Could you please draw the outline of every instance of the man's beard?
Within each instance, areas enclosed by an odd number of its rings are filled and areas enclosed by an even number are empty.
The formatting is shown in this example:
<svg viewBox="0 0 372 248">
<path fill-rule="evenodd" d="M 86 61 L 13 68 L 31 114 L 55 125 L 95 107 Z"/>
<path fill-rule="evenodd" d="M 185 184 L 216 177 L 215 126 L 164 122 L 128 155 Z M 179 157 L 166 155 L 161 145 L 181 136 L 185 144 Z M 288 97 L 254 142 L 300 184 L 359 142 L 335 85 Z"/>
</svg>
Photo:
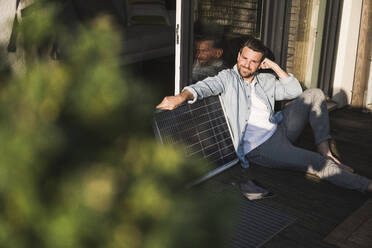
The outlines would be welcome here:
<svg viewBox="0 0 372 248">
<path fill-rule="evenodd" d="M 242 78 L 248 78 L 252 77 L 255 73 L 256 72 L 250 73 L 246 74 L 248 75 L 243 75 L 242 70 L 241 72 L 241 67 L 238 68 L 238 70 L 241 77 L 242 75 Z"/>
<path fill-rule="evenodd" d="M 200 67 L 206 67 L 212 65 L 214 62 L 214 60 L 203 60 L 202 64 L 199 59 L 198 63 Z"/>
</svg>

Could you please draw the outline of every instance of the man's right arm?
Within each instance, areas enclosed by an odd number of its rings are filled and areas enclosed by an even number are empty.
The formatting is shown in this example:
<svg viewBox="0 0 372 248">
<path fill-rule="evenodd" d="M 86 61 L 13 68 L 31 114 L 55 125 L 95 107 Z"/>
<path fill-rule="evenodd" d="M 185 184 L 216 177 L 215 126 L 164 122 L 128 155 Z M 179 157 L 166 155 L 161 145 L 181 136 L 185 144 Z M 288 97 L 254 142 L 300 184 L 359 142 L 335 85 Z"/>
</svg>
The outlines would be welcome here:
<svg viewBox="0 0 372 248">
<path fill-rule="evenodd" d="M 224 70 L 217 75 L 213 77 L 209 77 L 192 85 L 185 87 L 180 94 L 173 96 L 166 96 L 163 100 L 156 108 L 163 110 L 172 110 L 176 108 L 181 104 L 186 101 L 190 101 L 190 104 L 194 102 L 198 99 L 206 98 L 213 95 L 219 95 L 225 91 L 225 83 L 231 80 L 231 70 Z"/>
<path fill-rule="evenodd" d="M 156 106 L 157 109 L 166 110 L 172 110 L 176 108 L 181 104 L 186 101 L 195 99 L 194 98 L 194 95 L 189 91 L 186 89 L 181 92 L 181 93 L 174 96 L 166 96 L 159 105 Z"/>
</svg>

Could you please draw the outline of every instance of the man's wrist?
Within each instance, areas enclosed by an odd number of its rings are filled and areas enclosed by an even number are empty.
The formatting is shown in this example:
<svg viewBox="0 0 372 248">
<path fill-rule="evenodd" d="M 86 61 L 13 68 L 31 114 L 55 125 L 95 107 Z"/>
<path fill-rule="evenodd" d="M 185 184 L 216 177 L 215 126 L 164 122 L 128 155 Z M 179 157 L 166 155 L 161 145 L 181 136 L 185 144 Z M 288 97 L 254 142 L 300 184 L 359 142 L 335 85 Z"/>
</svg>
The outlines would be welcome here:
<svg viewBox="0 0 372 248">
<path fill-rule="evenodd" d="M 187 90 L 183 90 L 178 96 L 182 101 L 183 102 L 188 100 L 192 100 L 194 97 L 192 93 L 186 89 Z"/>
<path fill-rule="evenodd" d="M 290 75 L 277 64 L 275 64 L 275 65 L 272 69 L 276 72 L 280 79 L 281 77 L 282 79 L 290 77 Z"/>
<path fill-rule="evenodd" d="M 181 103 L 185 102 L 186 100 L 187 102 L 187 96 L 185 94 L 181 93 L 175 96 L 178 98 Z"/>
</svg>

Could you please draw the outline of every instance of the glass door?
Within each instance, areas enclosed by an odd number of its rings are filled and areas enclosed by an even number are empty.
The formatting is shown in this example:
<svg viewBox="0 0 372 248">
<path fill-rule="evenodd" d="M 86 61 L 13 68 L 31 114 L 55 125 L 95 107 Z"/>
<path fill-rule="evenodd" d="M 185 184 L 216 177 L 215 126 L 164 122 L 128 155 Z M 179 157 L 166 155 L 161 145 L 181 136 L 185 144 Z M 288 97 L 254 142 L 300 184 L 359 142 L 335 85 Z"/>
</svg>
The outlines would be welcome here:
<svg viewBox="0 0 372 248">
<path fill-rule="evenodd" d="M 215 75 L 220 70 L 234 66 L 239 49 L 249 35 L 260 38 L 262 33 L 262 10 L 263 4 L 262 0 L 192 0 L 177 0 L 176 29 L 176 63 L 175 93 L 177 94 L 183 87 L 209 76 Z"/>
<path fill-rule="evenodd" d="M 294 74 L 305 87 L 320 87 L 326 94 L 330 95 L 332 90 L 331 84 L 334 72 L 335 56 L 340 19 L 340 12 L 343 0 L 334 0 L 330 1 L 316 0 L 303 1 L 299 0 L 284 0 L 280 1 L 266 0 L 177 0 L 176 55 L 176 67 L 175 94 L 184 87 L 200 79 L 205 75 L 214 74 L 219 70 L 214 67 L 210 69 L 202 68 L 202 64 L 211 65 L 207 60 L 212 57 L 214 63 L 217 55 L 224 62 L 224 66 L 231 67 L 235 64 L 238 51 L 248 35 L 261 39 L 272 52 L 272 57 L 281 67 Z M 196 72 L 200 77 L 192 77 Z M 215 42 L 204 42 L 209 39 Z M 205 61 L 198 62 L 198 58 Z M 220 48 L 224 51 L 221 55 Z"/>
</svg>

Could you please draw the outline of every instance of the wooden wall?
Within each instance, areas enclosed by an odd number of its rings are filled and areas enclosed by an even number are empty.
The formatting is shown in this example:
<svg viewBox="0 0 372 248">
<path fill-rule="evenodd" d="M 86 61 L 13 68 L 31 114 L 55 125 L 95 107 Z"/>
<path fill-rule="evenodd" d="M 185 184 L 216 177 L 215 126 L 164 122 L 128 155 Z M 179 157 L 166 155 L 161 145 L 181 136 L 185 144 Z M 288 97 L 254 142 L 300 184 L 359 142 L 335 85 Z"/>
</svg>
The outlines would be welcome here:
<svg viewBox="0 0 372 248">
<path fill-rule="evenodd" d="M 364 0 L 362 7 L 362 13 L 358 45 L 357 58 L 356 67 L 353 86 L 352 99 L 351 104 L 353 107 L 360 108 L 366 107 L 365 102 L 366 91 L 369 90 L 371 91 L 372 89 L 368 89 L 368 79 L 370 71 L 370 67 L 372 55 L 372 0 Z"/>
</svg>

